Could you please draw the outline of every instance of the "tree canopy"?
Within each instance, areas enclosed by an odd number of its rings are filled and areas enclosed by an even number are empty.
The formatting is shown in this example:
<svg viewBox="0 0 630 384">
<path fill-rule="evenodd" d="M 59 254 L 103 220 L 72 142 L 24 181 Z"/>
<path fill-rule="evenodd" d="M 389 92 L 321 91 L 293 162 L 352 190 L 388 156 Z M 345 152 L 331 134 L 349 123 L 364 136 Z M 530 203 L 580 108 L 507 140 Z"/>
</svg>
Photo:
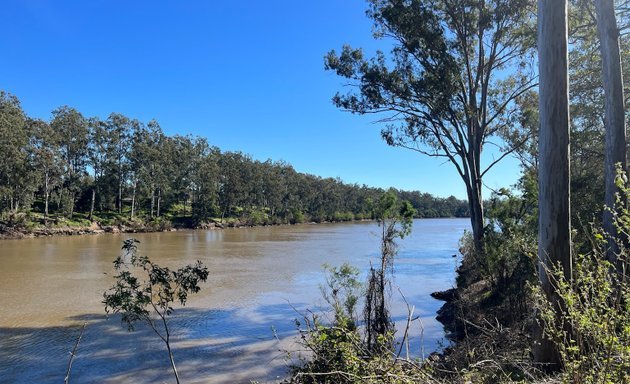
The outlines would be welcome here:
<svg viewBox="0 0 630 384">
<path fill-rule="evenodd" d="M 394 43 L 389 56 L 380 51 L 372 59 L 366 59 L 362 50 L 344 46 L 341 52 L 331 51 L 325 58 L 325 67 L 350 81 L 351 91 L 345 94 L 337 93 L 333 98 L 334 104 L 344 110 L 361 114 L 378 114 L 386 126 L 381 133 L 387 144 L 407 148 L 429 156 L 443 157 L 452 163 L 466 186 L 473 232 L 477 249 L 481 249 L 484 221 L 482 189 L 483 177 L 496 163 L 527 141 L 529 133 L 507 146 L 502 138 L 515 137 L 514 131 L 531 129 L 517 118 L 519 105 L 536 84 L 535 72 L 532 68 L 534 42 L 533 33 L 532 2 L 528 0 L 490 1 L 371 0 L 367 14 L 374 22 L 374 37 Z M 487 164 L 482 164 L 482 150 L 490 144 L 500 149 L 501 154 Z"/>
<path fill-rule="evenodd" d="M 384 190 L 363 185 L 349 184 L 335 178 L 327 178 L 301 173 L 285 162 L 269 160 L 261 161 L 241 152 L 225 152 L 210 144 L 207 138 L 165 134 L 157 121 L 143 122 L 114 112 L 105 119 L 84 116 L 75 108 L 64 106 L 53 111 L 51 121 L 31 119 L 22 109 L 17 97 L 3 92 L 0 99 L 0 148 L 6 155 L 0 161 L 0 213 L 8 222 L 20 211 L 47 222 L 51 219 L 81 217 L 97 221 L 115 215 L 132 220 L 160 221 L 165 218 L 185 226 L 196 226 L 215 219 L 236 219 L 245 224 L 292 223 L 306 221 L 338 221 L 372 218 L 372 202 L 376 201 Z M 416 191 L 397 191 L 400 197 L 411 201 L 420 217 L 465 217 L 468 213 L 466 204 L 454 197 L 440 198 Z"/>
</svg>

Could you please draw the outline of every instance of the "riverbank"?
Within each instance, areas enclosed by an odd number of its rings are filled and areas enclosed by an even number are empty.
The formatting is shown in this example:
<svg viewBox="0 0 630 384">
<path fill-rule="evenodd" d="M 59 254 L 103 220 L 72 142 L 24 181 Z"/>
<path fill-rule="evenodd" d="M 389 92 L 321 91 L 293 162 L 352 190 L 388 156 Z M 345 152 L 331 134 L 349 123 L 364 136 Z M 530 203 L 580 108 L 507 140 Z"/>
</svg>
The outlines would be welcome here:
<svg viewBox="0 0 630 384">
<path fill-rule="evenodd" d="M 302 224 L 315 224 L 349 222 L 363 222 L 372 220 L 364 219 L 294 223 L 253 223 L 249 220 L 243 220 L 238 218 L 214 219 L 196 224 L 189 218 L 176 218 L 172 220 L 162 218 L 149 220 L 121 218 L 107 220 L 108 224 L 94 220 L 80 219 L 71 221 L 66 219 L 52 219 L 45 223 L 43 219 L 31 220 L 22 219 L 17 223 L 12 225 L 6 222 L 0 221 L 0 240 L 18 239 L 39 237 L 62 236 L 92 235 L 108 233 L 139 233 L 168 232 L 180 230 L 208 230 L 230 228 L 249 228 L 263 226 L 272 226 Z M 111 221 L 118 222 L 112 225 Z"/>
<path fill-rule="evenodd" d="M 175 231 L 179 229 L 193 229 L 195 228 L 182 219 L 177 224 L 170 220 L 162 218 L 147 220 L 139 218 L 130 219 L 122 216 L 109 214 L 108 216 L 91 220 L 79 215 L 71 220 L 61 217 L 57 217 L 46 219 L 37 216 L 31 217 L 24 215 L 10 218 L 10 220 L 0 221 L 0 239 L 17 239 L 38 237 L 61 236 L 94 235 L 108 233 L 136 233 L 159 232 Z M 205 229 L 217 227 L 214 223 L 204 224 Z"/>
<path fill-rule="evenodd" d="M 539 374 L 532 364 L 531 357 L 532 333 L 535 321 L 529 295 L 522 292 L 528 292 L 528 282 L 534 274 L 532 261 L 525 257 L 518 261 L 511 274 L 501 281 L 494 281 L 490 279 L 481 262 L 475 258 L 472 252 L 463 251 L 463 259 L 457 270 L 456 287 L 444 291 L 432 292 L 431 297 L 445 302 L 437 313 L 436 319 L 444 326 L 445 333 L 451 344 L 442 351 L 433 355 L 430 364 L 437 368 L 439 372 L 450 372 L 443 378 L 450 379 L 465 377 L 470 382 L 486 382 L 500 378 L 500 382 L 509 382 L 530 379 Z"/>
<path fill-rule="evenodd" d="M 0 239 L 17 239 L 38 237 L 61 236 L 93 235 L 107 233 L 142 233 L 149 232 L 176 231 L 176 228 L 163 229 L 161 228 L 155 228 L 148 226 L 135 226 L 131 227 L 123 225 L 114 225 L 102 226 L 95 222 L 89 226 L 64 226 L 38 227 L 31 229 L 10 227 L 0 224 Z"/>
</svg>

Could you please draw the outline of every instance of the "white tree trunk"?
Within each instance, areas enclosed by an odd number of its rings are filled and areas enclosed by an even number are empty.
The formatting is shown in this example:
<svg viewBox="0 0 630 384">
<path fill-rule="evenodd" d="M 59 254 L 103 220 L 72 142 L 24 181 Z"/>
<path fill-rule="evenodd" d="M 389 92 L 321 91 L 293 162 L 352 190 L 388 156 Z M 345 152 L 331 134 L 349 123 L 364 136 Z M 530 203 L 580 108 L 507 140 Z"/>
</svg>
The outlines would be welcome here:
<svg viewBox="0 0 630 384">
<path fill-rule="evenodd" d="M 557 309 L 561 305 L 552 282 L 547 274 L 550 268 L 560 264 L 569 280 L 571 275 L 570 200 L 569 187 L 569 114 L 567 28 L 567 0 L 538 0 L 539 94 L 540 123 L 539 144 L 539 277 L 543 290 Z M 556 369 L 560 358 L 553 342 L 543 339 L 540 331 L 537 339 L 539 343 L 534 350 L 534 358 L 539 363 L 547 364 L 548 368 Z"/>
<path fill-rule="evenodd" d="M 600 49 L 602 60 L 602 76 L 605 100 L 605 126 L 606 130 L 605 143 L 605 206 L 612 208 L 615 204 L 615 197 L 618 190 L 615 185 L 616 169 L 616 164 L 621 164 L 622 171 L 626 171 L 627 164 L 626 159 L 626 134 L 625 125 L 622 68 L 620 55 L 619 34 L 614 9 L 614 0 L 595 0 L 595 6 L 597 17 L 597 28 L 600 45 Z M 613 221 L 612 212 L 604 211 L 603 221 L 604 229 L 610 236 L 608 258 L 611 262 L 616 263 L 618 248 L 614 239 L 618 236 Z"/>
</svg>

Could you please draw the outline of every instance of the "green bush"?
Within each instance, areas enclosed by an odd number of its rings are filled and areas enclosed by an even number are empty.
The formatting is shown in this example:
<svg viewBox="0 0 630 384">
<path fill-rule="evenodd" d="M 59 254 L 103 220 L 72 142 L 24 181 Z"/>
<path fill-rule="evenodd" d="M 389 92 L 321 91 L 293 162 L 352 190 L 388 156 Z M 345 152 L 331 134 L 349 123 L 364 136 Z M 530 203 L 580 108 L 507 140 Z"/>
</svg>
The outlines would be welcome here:
<svg viewBox="0 0 630 384">
<path fill-rule="evenodd" d="M 326 284 L 321 287 L 323 297 L 331 307 L 333 319 L 327 322 L 322 322 L 322 316 L 309 312 L 311 316 L 304 316 L 302 320 L 296 320 L 296 324 L 300 332 L 301 344 L 309 353 L 300 359 L 300 363 L 294 367 L 291 376 L 286 382 L 291 383 L 342 383 L 436 383 L 437 381 L 431 378 L 429 372 L 413 361 L 396 358 L 396 353 L 391 348 L 392 334 L 384 335 L 376 340 L 377 348 L 370 348 L 357 324 L 356 306 L 362 290 L 362 284 L 358 281 L 359 271 L 347 263 L 338 268 L 325 265 L 326 275 Z"/>
<path fill-rule="evenodd" d="M 557 308 L 547 299 L 541 289 L 536 288 L 534 297 L 547 337 L 554 341 L 558 348 L 564 368 L 563 375 L 564 382 L 579 383 L 626 383 L 630 381 L 630 286 L 627 279 L 615 272 L 611 273 L 614 268 L 608 261 L 602 259 L 603 253 L 597 251 L 590 255 L 578 255 L 575 259 L 573 281 L 568 281 L 559 269 L 548 272 L 554 282 L 561 305 Z"/>
<path fill-rule="evenodd" d="M 271 221 L 268 213 L 262 210 L 256 209 L 252 209 L 248 211 L 246 221 L 247 225 L 256 226 L 263 225 L 267 225 L 271 223 Z"/>
<path fill-rule="evenodd" d="M 591 240 L 592 252 L 585 254 L 574 253 L 572 277 L 568 279 L 559 266 L 546 271 L 556 291 L 555 304 L 550 301 L 538 286 L 533 290 L 535 301 L 546 337 L 555 342 L 564 368 L 562 375 L 564 381 L 572 383 L 630 383 L 630 285 L 627 274 L 630 258 L 630 250 L 623 240 L 618 241 L 619 251 L 615 265 L 607 261 L 608 235 L 595 231 Z M 627 238 L 630 233 L 630 213 L 619 198 L 617 207 L 613 212 L 617 229 L 622 238 Z M 618 177 L 618 186 L 627 199 L 630 193 L 623 177 Z"/>
<path fill-rule="evenodd" d="M 305 216 L 303 212 L 297 209 L 294 209 L 292 213 L 292 219 L 289 221 L 293 224 L 295 224 L 304 223 L 306 220 Z"/>
</svg>

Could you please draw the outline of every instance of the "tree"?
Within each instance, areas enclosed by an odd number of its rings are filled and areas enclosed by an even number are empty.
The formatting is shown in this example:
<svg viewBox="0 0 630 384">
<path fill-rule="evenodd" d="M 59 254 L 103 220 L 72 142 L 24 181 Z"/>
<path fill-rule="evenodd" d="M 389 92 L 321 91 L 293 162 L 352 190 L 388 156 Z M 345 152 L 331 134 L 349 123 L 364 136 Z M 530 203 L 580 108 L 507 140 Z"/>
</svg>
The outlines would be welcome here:
<svg viewBox="0 0 630 384">
<path fill-rule="evenodd" d="M 495 138 L 519 126 L 509 117 L 517 108 L 517 100 L 535 86 L 534 72 L 525 73 L 533 44 L 527 28 L 530 21 L 530 0 L 490 1 L 370 0 L 371 7 L 367 14 L 375 21 L 375 37 L 387 37 L 396 43 L 389 61 L 381 51 L 371 60 L 365 60 L 361 50 L 345 46 L 338 56 L 334 50 L 326 56 L 325 67 L 350 81 L 356 91 L 343 95 L 338 93 L 332 100 L 339 108 L 355 113 L 364 114 L 376 113 L 385 115 L 382 121 L 390 123 L 381 133 L 388 144 L 407 148 L 426 155 L 445 158 L 453 164 L 466 186 L 475 247 L 478 251 L 482 251 L 484 220 L 482 181 L 484 175 L 498 162 L 527 140 L 527 136 L 511 147 L 505 147 Z M 504 152 L 487 165 L 482 165 L 481 151 L 488 145 L 496 145 Z"/>
<path fill-rule="evenodd" d="M 192 215 L 195 222 L 199 223 L 208 219 L 218 213 L 218 193 L 219 167 L 218 163 L 220 155 L 219 149 L 215 147 L 205 148 L 198 158 L 196 159 L 192 177 L 195 198 L 192 208 Z"/>
<path fill-rule="evenodd" d="M 539 244 L 538 254 L 539 263 L 539 277 L 546 296 L 558 309 L 561 304 L 549 273 L 559 265 L 567 277 L 567 281 L 571 281 L 571 240 L 569 156 L 569 108 L 568 61 L 567 0 L 539 0 L 538 6 L 539 96 L 540 121 L 539 144 Z M 534 352 L 535 361 L 553 366 L 560 363 L 558 352 L 554 344 L 540 332 Z"/>
<path fill-rule="evenodd" d="M 86 162 L 86 158 L 88 150 L 89 132 L 87 122 L 83 115 L 75 109 L 67 106 L 62 106 L 52 112 L 53 118 L 50 124 L 52 128 L 58 136 L 62 154 L 64 161 L 64 177 L 63 184 L 64 190 L 61 195 L 64 212 L 67 216 L 72 217 L 75 206 L 75 201 L 81 187 L 81 182 L 85 172 Z"/>
<path fill-rule="evenodd" d="M 145 126 L 139 125 L 134 134 L 133 142 L 129 156 L 131 172 L 133 176 L 134 192 L 132 195 L 132 212 L 134 212 L 135 202 L 135 191 L 138 183 L 143 186 L 148 195 L 150 217 L 160 216 L 160 207 L 162 196 L 162 192 L 165 188 L 168 180 L 169 163 L 172 160 L 168 157 L 169 152 L 165 150 L 165 144 L 166 138 L 162 131 L 158 121 L 152 120 Z"/>
<path fill-rule="evenodd" d="M 94 212 L 97 194 L 97 190 L 100 190 L 100 186 L 107 170 L 107 148 L 108 138 L 106 124 L 98 118 L 91 118 L 88 123 L 89 129 L 89 145 L 88 156 L 89 164 L 93 172 L 93 180 L 89 218 L 91 221 Z M 103 200 L 101 196 L 99 196 L 100 200 Z"/>
<path fill-rule="evenodd" d="M 617 164 L 619 164 L 622 171 L 626 173 L 626 135 L 622 70 L 620 52 L 619 36 L 613 0 L 595 0 L 595 6 L 597 17 L 597 28 L 602 59 L 602 75 L 605 100 L 605 184 L 605 205 L 609 208 L 604 211 L 603 225 L 605 230 L 610 235 L 608 258 L 612 263 L 616 261 L 618 250 L 616 239 L 617 234 L 611 209 L 615 206 L 616 197 L 619 191 L 615 182 L 617 174 Z"/>
<path fill-rule="evenodd" d="M 107 144 L 107 148 L 109 171 L 116 181 L 117 189 L 116 205 L 118 213 L 122 213 L 123 201 L 123 190 L 126 183 L 129 172 L 129 155 L 132 143 L 133 132 L 139 128 L 140 124 L 137 120 L 129 118 L 119 113 L 111 113 L 106 122 L 107 136 L 108 140 Z"/>
<path fill-rule="evenodd" d="M 171 188 L 176 200 L 184 205 L 184 215 L 186 212 L 186 208 L 192 196 L 192 189 L 193 187 L 191 179 L 193 174 L 193 168 L 195 164 L 196 155 L 199 147 L 195 144 L 201 139 L 193 137 L 189 135 L 185 136 L 176 135 L 168 140 L 168 147 L 171 164 L 172 175 L 170 176 L 171 184 Z"/>
<path fill-rule="evenodd" d="M 56 133 L 49 124 L 42 120 L 29 118 L 27 121 L 29 128 L 31 139 L 31 148 L 34 166 L 39 182 L 37 184 L 43 188 L 44 204 L 44 215 L 46 221 L 49 215 L 49 203 L 51 191 L 61 183 L 61 175 L 62 165 L 59 144 L 59 138 Z"/>
<path fill-rule="evenodd" d="M 199 261 L 193 265 L 189 265 L 174 271 L 151 262 L 147 256 L 138 256 L 137 251 L 137 239 L 128 239 L 123 242 L 123 254 L 115 259 L 114 266 L 119 275 L 114 276 L 116 283 L 109 291 L 105 292 L 103 302 L 107 313 L 121 313 L 123 323 L 127 324 L 129 331 L 133 330 L 135 323 L 139 321 L 144 322 L 151 328 L 166 345 L 171 366 L 178 384 L 179 378 L 170 344 L 170 331 L 167 320 L 174 310 L 171 305 L 177 300 L 183 307 L 186 303 L 189 294 L 200 292 L 199 283 L 207 280 L 209 274 L 207 268 Z M 144 280 L 134 274 L 138 269 L 144 273 Z M 159 323 L 154 320 L 152 314 L 158 317 Z"/>
<path fill-rule="evenodd" d="M 26 151 L 29 137 L 26 129 L 26 117 L 21 107 L 19 100 L 13 95 L 0 91 L 0 154 L 0 196 L 3 200 L 1 208 L 7 208 L 13 212 L 17 212 L 23 200 L 25 191 L 20 186 L 27 181 L 30 176 L 26 173 L 28 162 L 27 152 Z"/>
<path fill-rule="evenodd" d="M 240 152 L 224 152 L 219 161 L 220 172 L 219 179 L 219 201 L 222 221 L 226 215 L 230 215 L 235 207 L 241 204 L 246 197 L 247 192 L 246 188 L 247 184 L 247 179 L 245 173 L 245 164 L 249 159 Z"/>
<path fill-rule="evenodd" d="M 382 195 L 379 201 L 374 208 L 374 214 L 381 229 L 381 257 L 380 264 L 376 268 L 370 267 L 364 312 L 367 348 L 372 352 L 380 346 L 379 339 L 390 335 L 393 330 L 393 325 L 389 313 L 386 296 L 386 287 L 388 283 L 386 276 L 388 272 L 393 273 L 393 260 L 398 251 L 396 240 L 401 239 L 410 234 L 414 217 L 416 212 L 408 201 L 399 201 L 395 191 L 391 189 Z"/>
</svg>

